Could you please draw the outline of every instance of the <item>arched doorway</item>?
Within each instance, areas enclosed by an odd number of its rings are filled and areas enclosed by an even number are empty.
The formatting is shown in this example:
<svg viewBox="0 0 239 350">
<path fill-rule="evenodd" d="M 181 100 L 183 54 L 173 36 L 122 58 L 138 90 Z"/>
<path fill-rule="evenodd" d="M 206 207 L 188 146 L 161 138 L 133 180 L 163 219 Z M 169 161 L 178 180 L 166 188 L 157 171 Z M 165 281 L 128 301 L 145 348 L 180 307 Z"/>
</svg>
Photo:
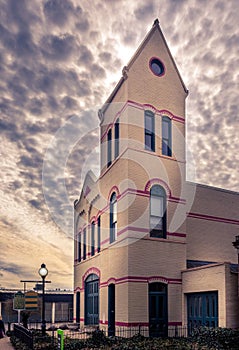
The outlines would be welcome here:
<svg viewBox="0 0 239 350">
<path fill-rule="evenodd" d="M 85 325 L 95 325 L 99 324 L 99 278 L 98 276 L 94 274 L 90 274 L 85 281 Z"/>
</svg>

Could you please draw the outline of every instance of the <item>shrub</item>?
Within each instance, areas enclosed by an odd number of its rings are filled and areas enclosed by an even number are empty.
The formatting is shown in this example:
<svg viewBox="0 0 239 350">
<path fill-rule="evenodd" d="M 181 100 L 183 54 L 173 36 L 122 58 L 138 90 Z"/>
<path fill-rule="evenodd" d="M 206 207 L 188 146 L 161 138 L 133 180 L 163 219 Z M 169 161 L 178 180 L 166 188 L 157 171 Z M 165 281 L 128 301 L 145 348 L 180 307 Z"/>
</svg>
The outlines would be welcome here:
<svg viewBox="0 0 239 350">
<path fill-rule="evenodd" d="M 192 339 L 196 340 L 200 345 L 207 346 L 209 350 L 211 348 L 215 349 L 234 350 L 239 350 L 239 331 L 237 330 L 230 329 L 226 328 L 216 328 L 200 327 L 196 329 L 195 328 L 194 333 Z"/>
</svg>

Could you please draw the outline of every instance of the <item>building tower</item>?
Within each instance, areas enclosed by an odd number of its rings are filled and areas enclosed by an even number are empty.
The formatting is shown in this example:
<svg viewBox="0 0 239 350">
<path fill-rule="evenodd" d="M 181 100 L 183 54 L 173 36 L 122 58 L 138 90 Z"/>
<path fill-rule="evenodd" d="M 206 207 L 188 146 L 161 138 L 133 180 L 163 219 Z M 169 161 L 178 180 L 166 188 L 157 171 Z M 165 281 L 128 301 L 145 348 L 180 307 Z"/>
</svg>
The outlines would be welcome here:
<svg viewBox="0 0 239 350">
<path fill-rule="evenodd" d="M 91 171 L 86 176 L 79 200 L 75 202 L 75 257 L 74 276 L 75 298 L 75 320 L 82 325 L 99 325 L 113 335 L 117 327 L 147 326 L 150 336 L 167 336 L 171 326 L 179 326 L 187 323 L 187 303 L 183 294 L 182 274 L 187 268 L 187 258 L 193 260 L 194 256 L 187 246 L 187 216 L 196 194 L 194 186 L 187 184 L 185 177 L 185 100 L 188 93 L 164 38 L 158 20 L 155 20 L 153 26 L 128 64 L 123 70 L 122 77 L 104 105 L 99 112 L 101 139 L 101 170 L 98 180 Z"/>
</svg>

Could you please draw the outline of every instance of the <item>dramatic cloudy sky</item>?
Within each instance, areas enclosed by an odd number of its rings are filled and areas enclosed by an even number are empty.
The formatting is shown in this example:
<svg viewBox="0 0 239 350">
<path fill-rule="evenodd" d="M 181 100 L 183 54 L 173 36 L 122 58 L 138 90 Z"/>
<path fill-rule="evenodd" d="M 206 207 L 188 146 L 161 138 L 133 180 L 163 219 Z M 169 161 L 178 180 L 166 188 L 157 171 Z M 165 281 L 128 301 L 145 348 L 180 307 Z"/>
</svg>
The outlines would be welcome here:
<svg viewBox="0 0 239 350">
<path fill-rule="evenodd" d="M 72 288 L 73 243 L 72 234 L 72 203 L 79 195 L 83 175 L 88 167 L 96 171 L 95 162 L 91 166 L 92 155 L 98 144 L 98 122 L 97 111 L 121 76 L 121 72 L 157 17 L 184 81 L 190 92 L 187 102 L 188 147 L 192 152 L 197 164 L 197 181 L 239 192 L 238 168 L 239 158 L 238 146 L 239 96 L 238 92 L 239 72 L 239 27 L 238 22 L 239 0 L 148 0 L 91 0 L 0 0 L 0 129 L 1 133 L 0 152 L 1 156 L 0 207 L 0 287 L 20 287 L 20 279 L 35 279 L 41 262 L 45 262 L 49 270 L 49 277 L 52 281 L 52 287 Z"/>
</svg>

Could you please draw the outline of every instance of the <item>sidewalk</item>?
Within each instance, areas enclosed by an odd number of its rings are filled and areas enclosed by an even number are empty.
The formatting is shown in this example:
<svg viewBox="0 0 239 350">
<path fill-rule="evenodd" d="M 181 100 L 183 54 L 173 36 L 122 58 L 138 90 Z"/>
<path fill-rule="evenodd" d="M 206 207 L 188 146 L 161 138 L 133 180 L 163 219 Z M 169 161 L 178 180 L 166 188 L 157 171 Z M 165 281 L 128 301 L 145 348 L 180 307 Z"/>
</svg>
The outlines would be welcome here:
<svg viewBox="0 0 239 350">
<path fill-rule="evenodd" d="M 9 337 L 5 337 L 2 339 L 0 339 L 0 350 L 14 350 L 14 348 L 11 344 L 10 339 Z"/>
</svg>

